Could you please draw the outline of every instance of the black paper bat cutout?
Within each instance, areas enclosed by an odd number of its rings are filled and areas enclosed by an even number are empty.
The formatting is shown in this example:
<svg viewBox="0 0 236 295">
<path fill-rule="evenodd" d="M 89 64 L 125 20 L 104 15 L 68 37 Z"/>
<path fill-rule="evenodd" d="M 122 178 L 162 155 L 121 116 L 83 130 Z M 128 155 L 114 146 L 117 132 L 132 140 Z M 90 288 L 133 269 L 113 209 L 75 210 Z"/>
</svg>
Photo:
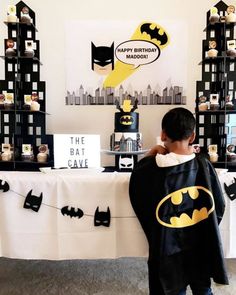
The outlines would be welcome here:
<svg viewBox="0 0 236 295">
<path fill-rule="evenodd" d="M 32 195 L 32 190 L 30 190 L 25 199 L 24 205 L 23 207 L 27 209 L 31 209 L 36 212 L 38 212 L 39 209 L 41 205 L 43 197 L 43 196 L 42 192 L 39 197 L 34 195 Z"/>
<path fill-rule="evenodd" d="M 10 189 L 9 184 L 5 181 L 0 179 L 0 190 L 4 191 L 2 192 L 6 192 Z"/>
<path fill-rule="evenodd" d="M 136 98 L 134 102 L 133 107 L 131 110 L 132 113 L 135 109 L 139 108 L 138 107 L 138 99 Z"/>
<path fill-rule="evenodd" d="M 167 43 L 168 42 L 168 38 L 165 32 L 161 35 L 160 33 L 159 35 L 160 28 L 154 27 L 156 28 L 152 29 L 150 28 L 151 24 L 152 23 L 144 23 L 141 27 L 140 29 L 141 33 L 147 32 L 146 33 L 151 36 L 149 37 L 152 39 L 158 39 L 156 40 L 160 41 L 160 45 L 163 45 Z"/>
<path fill-rule="evenodd" d="M 234 183 L 228 186 L 224 183 L 224 186 L 226 193 L 232 202 L 235 198 L 236 200 L 236 178 L 234 178 Z"/>
<path fill-rule="evenodd" d="M 108 227 L 110 226 L 110 220 L 111 218 L 110 211 L 109 207 L 107 207 L 107 211 L 99 211 L 99 207 L 97 207 L 95 212 L 94 219 L 94 226 L 100 226 L 102 225 Z"/>
<path fill-rule="evenodd" d="M 61 212 L 63 216 L 66 215 L 70 216 L 71 218 L 74 217 L 80 218 L 84 215 L 83 211 L 79 208 L 76 209 L 76 211 L 74 207 L 71 207 L 69 210 L 69 206 L 66 206 L 62 208 L 61 211 Z"/>
</svg>

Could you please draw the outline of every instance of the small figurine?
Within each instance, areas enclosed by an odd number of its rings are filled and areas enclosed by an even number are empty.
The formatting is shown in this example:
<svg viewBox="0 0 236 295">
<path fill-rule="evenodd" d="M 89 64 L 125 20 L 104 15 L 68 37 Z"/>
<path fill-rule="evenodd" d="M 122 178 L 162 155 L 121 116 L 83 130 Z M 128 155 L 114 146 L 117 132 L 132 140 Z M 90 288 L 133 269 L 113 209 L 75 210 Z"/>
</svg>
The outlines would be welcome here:
<svg viewBox="0 0 236 295">
<path fill-rule="evenodd" d="M 33 58 L 35 54 L 34 52 L 33 45 L 33 41 L 31 40 L 26 40 L 25 43 L 25 53 L 24 51 L 25 56 L 32 58 Z"/>
<path fill-rule="evenodd" d="M 198 107 L 199 111 L 207 111 L 209 106 L 207 102 L 207 98 L 206 97 L 202 95 L 202 96 L 199 97 L 198 102 Z"/>
<path fill-rule="evenodd" d="M 14 40 L 10 39 L 9 38 L 6 42 L 6 46 L 7 48 L 5 53 L 6 57 L 12 57 L 16 55 L 16 52 L 14 48 L 15 47 L 15 43 Z"/>
<path fill-rule="evenodd" d="M 220 15 L 218 13 L 218 9 L 216 7 L 212 7 L 210 11 L 210 15 L 209 20 L 210 24 L 216 24 L 214 23 L 219 22 L 220 18 Z"/>
<path fill-rule="evenodd" d="M 217 45 L 216 41 L 212 40 L 210 41 L 209 42 L 209 50 L 207 52 L 207 56 L 213 58 L 211 57 L 216 57 L 218 54 L 218 50 L 216 50 Z"/>
<path fill-rule="evenodd" d="M 210 110 L 218 110 L 220 106 L 219 103 L 219 94 L 210 94 Z"/>
<path fill-rule="evenodd" d="M 217 145 L 212 145 L 214 144 L 208 146 L 208 152 L 210 159 L 211 162 L 217 162 L 218 160 L 218 156 L 217 152 L 218 150 Z"/>
<path fill-rule="evenodd" d="M 234 40 L 227 40 L 227 50 L 226 52 L 227 56 L 234 57 L 236 57 L 236 48 L 235 50 L 236 46 L 236 41 Z"/>
<path fill-rule="evenodd" d="M 21 16 L 20 20 L 22 23 L 31 24 L 32 20 L 29 14 L 29 8 L 25 6 L 25 7 L 22 8 L 21 12 Z"/>
<path fill-rule="evenodd" d="M 236 22 L 235 6 L 233 5 L 229 5 L 226 11 L 227 12 L 226 17 L 226 21 L 227 23 Z"/>
<path fill-rule="evenodd" d="M 13 23 L 17 22 L 16 10 L 16 6 L 14 5 L 10 5 L 8 6 L 7 17 L 7 22 L 11 22 Z"/>
</svg>

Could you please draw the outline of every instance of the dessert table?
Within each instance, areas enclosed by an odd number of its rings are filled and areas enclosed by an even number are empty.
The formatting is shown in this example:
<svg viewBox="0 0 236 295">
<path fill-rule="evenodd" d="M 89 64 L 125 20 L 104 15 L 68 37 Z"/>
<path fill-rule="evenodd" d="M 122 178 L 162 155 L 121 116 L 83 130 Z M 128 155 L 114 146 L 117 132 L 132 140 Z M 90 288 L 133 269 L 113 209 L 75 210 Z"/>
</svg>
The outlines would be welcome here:
<svg viewBox="0 0 236 295">
<path fill-rule="evenodd" d="M 13 258 L 30 259 L 48 259 L 52 260 L 73 259 L 93 259 L 127 257 L 146 257 L 148 252 L 147 242 L 129 201 L 128 189 L 130 173 L 102 172 L 98 169 L 80 169 L 76 170 L 67 169 L 47 172 L 30 172 L 0 171 L 0 256 Z M 236 258 L 236 200 L 230 200 L 224 189 L 224 182 L 229 186 L 234 182 L 235 173 L 225 173 L 218 173 L 226 201 L 226 211 L 220 227 L 223 243 L 225 258 Z M 40 206 L 36 207 L 25 208 L 29 196 L 34 200 L 42 198 Z M 106 220 L 110 214 L 110 221 Z"/>
</svg>

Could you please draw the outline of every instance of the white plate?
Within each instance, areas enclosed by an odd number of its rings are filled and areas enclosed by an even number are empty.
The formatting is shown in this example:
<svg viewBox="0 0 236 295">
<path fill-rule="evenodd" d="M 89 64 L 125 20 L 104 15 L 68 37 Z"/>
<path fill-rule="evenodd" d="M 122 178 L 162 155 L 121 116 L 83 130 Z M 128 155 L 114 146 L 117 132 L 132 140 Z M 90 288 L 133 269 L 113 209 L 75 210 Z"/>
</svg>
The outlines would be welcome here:
<svg viewBox="0 0 236 295">
<path fill-rule="evenodd" d="M 39 168 L 39 170 L 44 173 L 57 174 L 73 174 L 71 173 L 76 174 L 74 173 L 83 174 L 100 173 L 104 171 L 105 169 L 104 167 L 88 168 L 80 168 L 76 169 L 66 168 L 56 168 L 46 167 L 43 167 Z"/>
<path fill-rule="evenodd" d="M 109 155 L 124 155 L 122 154 L 129 155 L 140 155 L 145 153 L 149 151 L 149 149 L 144 149 L 146 150 L 132 151 L 118 151 L 106 150 L 102 150 L 100 151 Z"/>
</svg>

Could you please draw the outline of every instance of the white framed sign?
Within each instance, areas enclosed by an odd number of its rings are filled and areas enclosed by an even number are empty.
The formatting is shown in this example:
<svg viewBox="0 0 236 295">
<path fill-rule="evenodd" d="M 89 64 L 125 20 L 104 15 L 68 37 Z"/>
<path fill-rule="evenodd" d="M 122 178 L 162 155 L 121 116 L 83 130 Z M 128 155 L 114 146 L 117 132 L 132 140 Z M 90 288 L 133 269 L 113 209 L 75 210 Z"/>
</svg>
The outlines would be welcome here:
<svg viewBox="0 0 236 295">
<path fill-rule="evenodd" d="M 100 151 L 100 135 L 80 134 L 54 134 L 54 166 L 57 168 L 67 167 L 68 168 L 97 168 L 101 166 Z"/>
</svg>

